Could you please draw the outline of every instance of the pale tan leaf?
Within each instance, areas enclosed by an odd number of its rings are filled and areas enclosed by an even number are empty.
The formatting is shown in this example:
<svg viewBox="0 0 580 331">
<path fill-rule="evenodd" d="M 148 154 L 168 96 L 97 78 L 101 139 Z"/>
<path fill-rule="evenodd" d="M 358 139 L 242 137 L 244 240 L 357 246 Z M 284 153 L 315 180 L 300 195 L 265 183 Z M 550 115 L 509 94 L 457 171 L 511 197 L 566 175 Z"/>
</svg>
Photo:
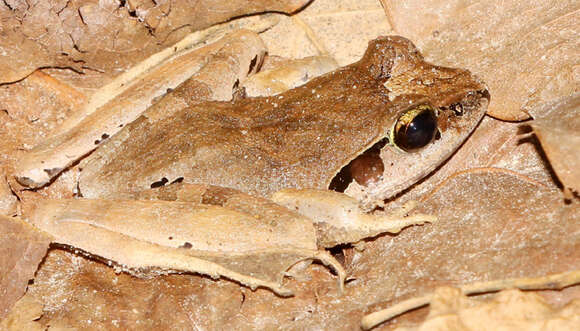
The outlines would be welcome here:
<svg viewBox="0 0 580 331">
<path fill-rule="evenodd" d="M 579 91 L 580 37 L 580 9 L 578 1 L 543 1 L 539 0 L 522 2 L 514 0 L 498 2 L 462 0 L 450 1 L 433 0 L 429 1 L 385 1 L 388 15 L 396 32 L 415 40 L 431 61 L 448 65 L 466 67 L 479 76 L 488 84 L 492 98 L 488 114 L 498 118 L 508 120 L 521 120 L 529 117 L 528 112 L 554 100 Z"/>
<path fill-rule="evenodd" d="M 412 231 L 405 231 L 395 238 L 382 237 L 367 245 L 364 253 L 352 253 L 352 274 L 367 288 L 373 288 L 373 296 L 367 300 L 372 312 L 406 299 L 421 296 L 431 292 L 436 286 L 449 285 L 459 286 L 477 281 L 497 280 L 522 277 L 538 277 L 550 274 L 580 269 L 580 256 L 573 254 L 580 246 L 580 226 L 578 204 L 566 205 L 558 191 L 513 172 L 501 169 L 482 168 L 463 172 L 451 177 L 429 195 L 420 210 L 438 215 L 440 221 L 429 226 L 417 227 Z M 420 313 L 398 318 L 394 323 L 412 320 L 422 317 Z M 565 238 L 560 241 L 553 238 Z M 577 291 L 571 293 L 577 297 Z"/>
<path fill-rule="evenodd" d="M 580 193 L 580 95 L 578 94 L 572 97 L 564 99 L 543 109 L 538 109 L 537 114 L 533 113 L 535 119 L 531 124 L 537 137 L 539 139 L 551 165 L 564 186 Z"/>
<path fill-rule="evenodd" d="M 38 323 L 36 321 L 43 315 L 43 306 L 31 296 L 26 295 L 19 300 L 18 300 L 8 315 L 0 321 L 0 329 L 7 331 L 17 331 L 21 330 L 38 331 L 46 330 Z"/>
<path fill-rule="evenodd" d="M 378 1 L 372 0 L 361 1 L 357 0 L 340 1 L 328 0 L 318 0 L 312 2 L 308 7 L 291 17 L 281 19 L 281 23 L 261 35 L 268 46 L 270 54 L 293 58 L 300 58 L 318 55 L 326 55 L 334 57 L 338 64 L 342 66 L 352 63 L 360 59 L 366 48 L 369 41 L 379 36 L 393 34 Z"/>
<path fill-rule="evenodd" d="M 33 227 L 22 220 L 17 218 L 13 218 L 0 215 L 0 232 L 2 235 L 0 238 L 0 319 L 6 316 L 15 302 L 23 295 L 26 290 L 29 280 L 34 278 L 34 274 L 38 267 L 48 248 L 51 238 L 47 235 L 38 231 Z"/>
<path fill-rule="evenodd" d="M 9 186 L 5 176 L 0 171 L 0 215 L 15 215 L 17 206 L 17 198 L 12 192 Z"/>
</svg>

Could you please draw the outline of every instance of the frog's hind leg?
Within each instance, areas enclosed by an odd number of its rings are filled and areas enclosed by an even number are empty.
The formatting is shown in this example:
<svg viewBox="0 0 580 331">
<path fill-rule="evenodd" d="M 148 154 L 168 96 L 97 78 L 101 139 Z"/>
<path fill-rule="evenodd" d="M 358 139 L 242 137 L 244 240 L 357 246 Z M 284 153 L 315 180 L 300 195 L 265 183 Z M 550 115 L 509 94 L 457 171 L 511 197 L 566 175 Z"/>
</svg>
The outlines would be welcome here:
<svg viewBox="0 0 580 331">
<path fill-rule="evenodd" d="M 139 276 L 139 270 L 151 268 L 158 268 L 169 272 L 182 271 L 196 273 L 209 276 L 215 279 L 222 277 L 238 282 L 254 290 L 258 288 L 267 288 L 279 295 L 284 297 L 293 295 L 292 291 L 274 282 L 263 280 L 236 272 L 213 262 L 192 256 L 183 253 L 184 248 L 176 248 L 166 247 L 136 239 L 129 236 L 91 225 L 74 222 L 66 222 L 67 231 L 59 234 L 58 227 L 46 230 L 55 238 L 55 242 L 78 248 L 93 255 L 115 262 L 122 267 L 123 271 Z M 73 237 L 67 234 L 72 232 L 77 233 L 83 233 L 82 237 Z"/>
</svg>

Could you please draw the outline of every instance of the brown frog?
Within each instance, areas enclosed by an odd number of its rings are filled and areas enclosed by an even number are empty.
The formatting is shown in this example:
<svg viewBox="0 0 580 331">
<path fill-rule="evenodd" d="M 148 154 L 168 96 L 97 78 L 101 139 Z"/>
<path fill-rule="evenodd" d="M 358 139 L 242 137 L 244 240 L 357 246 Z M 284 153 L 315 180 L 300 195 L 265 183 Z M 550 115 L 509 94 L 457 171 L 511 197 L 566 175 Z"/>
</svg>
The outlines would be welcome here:
<svg viewBox="0 0 580 331">
<path fill-rule="evenodd" d="M 234 188 L 255 195 L 267 197 L 282 188 L 313 188 L 343 191 L 360 200 L 363 206 L 375 205 L 408 187 L 440 165 L 467 137 L 484 114 L 489 97 L 485 86 L 466 70 L 438 67 L 425 62 L 416 48 L 406 39 L 399 37 L 383 37 L 371 42 L 361 61 L 317 78 L 302 86 L 275 96 L 243 99 L 232 102 L 210 102 L 197 104 L 167 113 L 163 102 L 158 103 L 112 138 L 81 163 L 80 192 L 84 197 L 97 198 L 123 197 L 123 192 L 133 192 L 175 182 L 202 183 Z M 173 93 L 188 95 L 188 87 L 185 83 Z"/>
<path fill-rule="evenodd" d="M 251 287 L 267 287 L 281 295 L 289 295 L 291 291 L 281 286 L 283 273 L 301 260 L 318 259 L 335 270 L 342 289 L 345 273 L 340 264 L 322 248 L 359 241 L 386 232 L 396 232 L 406 226 L 435 220 L 427 215 L 387 215 L 379 211 L 366 212 L 425 176 L 444 161 L 468 136 L 483 116 L 490 97 L 485 86 L 466 70 L 438 67 L 425 62 L 415 47 L 406 38 L 384 37 L 370 42 L 368 50 L 359 62 L 314 79 L 305 85 L 275 96 L 241 99 L 230 102 L 192 102 L 186 107 L 170 107 L 167 100 L 187 100 L 192 93 L 187 82 L 104 143 L 81 163 L 79 191 L 86 199 L 43 201 L 29 217 L 31 222 L 53 236 L 56 241 L 117 262 L 125 270 L 155 267 L 165 270 L 179 270 L 229 278 Z"/>
</svg>

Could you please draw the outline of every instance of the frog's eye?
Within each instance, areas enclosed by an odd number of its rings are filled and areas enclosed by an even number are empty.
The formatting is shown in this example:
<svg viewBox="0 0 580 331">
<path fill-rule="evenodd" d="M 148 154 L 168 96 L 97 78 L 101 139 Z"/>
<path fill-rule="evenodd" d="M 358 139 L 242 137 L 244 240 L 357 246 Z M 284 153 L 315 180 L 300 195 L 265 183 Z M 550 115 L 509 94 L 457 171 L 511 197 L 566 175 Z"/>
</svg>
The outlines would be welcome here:
<svg viewBox="0 0 580 331">
<path fill-rule="evenodd" d="M 435 137 L 438 131 L 437 126 L 437 120 L 434 109 L 429 105 L 420 105 L 407 111 L 400 116 L 395 125 L 392 134 L 392 141 L 397 147 L 405 151 L 410 152 L 414 151 L 423 147 L 430 143 Z"/>
</svg>

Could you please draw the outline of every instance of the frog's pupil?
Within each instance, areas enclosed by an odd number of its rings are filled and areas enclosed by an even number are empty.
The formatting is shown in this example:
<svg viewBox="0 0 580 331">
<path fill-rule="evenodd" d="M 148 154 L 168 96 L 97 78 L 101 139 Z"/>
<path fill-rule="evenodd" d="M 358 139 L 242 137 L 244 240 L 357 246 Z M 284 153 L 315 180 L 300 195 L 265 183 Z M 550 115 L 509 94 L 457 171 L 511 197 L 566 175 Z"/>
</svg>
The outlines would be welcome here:
<svg viewBox="0 0 580 331">
<path fill-rule="evenodd" d="M 398 147 L 406 151 L 412 151 L 424 147 L 432 141 L 437 131 L 437 122 L 435 116 L 431 110 L 424 110 L 416 116 L 406 126 L 402 127 L 396 132 L 395 141 Z"/>
</svg>

